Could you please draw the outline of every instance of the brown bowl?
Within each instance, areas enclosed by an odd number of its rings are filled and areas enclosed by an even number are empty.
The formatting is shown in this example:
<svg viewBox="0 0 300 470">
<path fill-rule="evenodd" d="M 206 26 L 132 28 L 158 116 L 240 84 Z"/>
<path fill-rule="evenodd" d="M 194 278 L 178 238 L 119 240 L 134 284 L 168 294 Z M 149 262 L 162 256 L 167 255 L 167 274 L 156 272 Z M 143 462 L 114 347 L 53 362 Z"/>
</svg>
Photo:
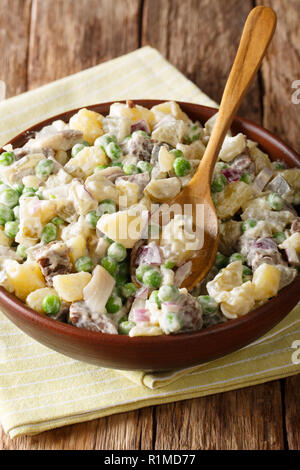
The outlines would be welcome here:
<svg viewBox="0 0 300 470">
<path fill-rule="evenodd" d="M 121 369 L 165 370 L 192 366 L 218 358 L 245 346 L 264 334 L 284 318 L 298 302 L 300 298 L 300 275 L 290 285 L 281 290 L 279 295 L 257 309 L 240 318 L 197 332 L 172 336 L 144 337 L 131 337 L 92 332 L 59 322 L 33 311 L 0 287 L 0 308 L 13 323 L 26 333 L 41 343 L 72 358 L 100 366 Z M 300 167 L 300 157 L 278 138 L 256 124 L 237 117 L 233 125 L 233 131 L 245 133 L 250 139 L 258 142 L 261 148 L 268 153 L 273 160 L 283 160 L 287 165 Z M 188 103 L 179 103 L 182 108 L 192 119 L 204 122 L 215 113 L 215 109 Z M 10 141 L 15 147 L 23 145 L 32 131 L 38 130 L 56 119 L 68 120 L 78 110 L 72 110 L 38 124 Z M 111 103 L 102 103 L 88 108 L 107 115 Z M 164 101 L 152 100 L 135 100 L 135 103 L 149 108 Z"/>
</svg>

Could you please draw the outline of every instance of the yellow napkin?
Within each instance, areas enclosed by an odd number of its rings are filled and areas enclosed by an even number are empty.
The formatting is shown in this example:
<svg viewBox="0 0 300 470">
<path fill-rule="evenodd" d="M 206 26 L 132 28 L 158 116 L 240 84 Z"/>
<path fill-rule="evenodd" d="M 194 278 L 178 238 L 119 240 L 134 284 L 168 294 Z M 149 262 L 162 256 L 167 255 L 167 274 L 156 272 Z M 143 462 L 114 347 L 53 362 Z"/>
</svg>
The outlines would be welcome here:
<svg viewBox="0 0 300 470">
<path fill-rule="evenodd" d="M 55 352 L 41 345 L 20 331 L 0 313 L 0 418 L 5 431 L 14 437 L 24 434 L 34 434 L 57 427 L 147 406 L 211 394 L 256 384 L 298 373 L 300 369 L 297 359 L 296 341 L 300 339 L 300 306 L 262 339 L 235 353 L 211 363 L 184 370 L 161 373 L 125 372 L 100 368 L 76 361 Z M 159 98 L 189 101 L 216 106 L 212 101 L 173 67 L 154 49 L 145 47 L 127 55 L 0 103 L 0 145 L 4 145 L 10 138 L 33 124 L 65 110 L 98 102 L 130 98 Z"/>
</svg>

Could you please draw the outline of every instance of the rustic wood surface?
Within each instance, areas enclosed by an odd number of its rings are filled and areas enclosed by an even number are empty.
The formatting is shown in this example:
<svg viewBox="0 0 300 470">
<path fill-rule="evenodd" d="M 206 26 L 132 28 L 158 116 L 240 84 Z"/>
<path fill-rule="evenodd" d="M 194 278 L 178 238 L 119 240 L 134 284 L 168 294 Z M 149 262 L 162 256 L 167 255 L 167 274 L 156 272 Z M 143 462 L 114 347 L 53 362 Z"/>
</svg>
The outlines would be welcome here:
<svg viewBox="0 0 300 470">
<path fill-rule="evenodd" d="M 233 60 L 246 16 L 256 2 L 250 0 L 142 0 L 34 0 L 0 0 L 0 40 L 1 60 L 0 78 L 7 83 L 7 95 L 11 96 L 131 51 L 148 43 L 162 52 L 165 57 L 213 98 L 219 100 Z M 299 397 L 300 375 L 288 379 L 212 396 L 148 408 L 46 432 L 35 437 L 23 437 L 12 440 L 0 429 L 0 449 L 236 449 L 300 449 L 300 412 Z M 278 13 L 278 28 L 264 64 L 239 113 L 267 126 L 300 152 L 299 105 L 292 104 L 292 81 L 299 79 L 300 38 L 299 34 L 300 0 L 262 0 L 256 3 L 271 5 Z"/>
</svg>

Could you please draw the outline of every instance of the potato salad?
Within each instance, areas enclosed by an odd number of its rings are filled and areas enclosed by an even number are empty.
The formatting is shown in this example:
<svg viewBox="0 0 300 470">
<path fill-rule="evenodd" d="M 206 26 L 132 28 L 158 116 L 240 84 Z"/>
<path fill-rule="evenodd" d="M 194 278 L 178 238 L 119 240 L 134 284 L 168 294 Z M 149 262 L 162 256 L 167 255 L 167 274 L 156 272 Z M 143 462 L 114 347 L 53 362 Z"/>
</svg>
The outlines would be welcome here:
<svg viewBox="0 0 300 470">
<path fill-rule="evenodd" d="M 300 205 L 300 168 L 288 169 L 282 161 L 270 161 L 269 156 L 243 134 L 227 134 L 219 155 L 211 185 L 212 195 L 220 225 L 219 249 L 213 267 L 203 281 L 190 292 L 180 286 L 190 271 L 195 236 L 189 215 L 177 215 L 164 226 L 151 222 L 154 209 L 173 199 L 190 181 L 202 158 L 216 119 L 216 114 L 205 123 L 193 122 L 175 102 L 166 102 L 148 109 L 128 101 L 112 104 L 107 117 L 86 108 L 80 110 L 67 122 L 58 119 L 30 136 L 22 148 L 5 146 L 0 156 L 0 285 L 41 315 L 85 329 L 104 333 L 134 336 L 150 336 L 195 331 L 245 315 L 278 294 L 279 290 L 293 281 L 299 272 L 300 260 L 300 219 L 297 213 Z M 135 256 L 133 266 L 136 283 L 130 278 L 130 258 L 132 250 Z"/>
</svg>

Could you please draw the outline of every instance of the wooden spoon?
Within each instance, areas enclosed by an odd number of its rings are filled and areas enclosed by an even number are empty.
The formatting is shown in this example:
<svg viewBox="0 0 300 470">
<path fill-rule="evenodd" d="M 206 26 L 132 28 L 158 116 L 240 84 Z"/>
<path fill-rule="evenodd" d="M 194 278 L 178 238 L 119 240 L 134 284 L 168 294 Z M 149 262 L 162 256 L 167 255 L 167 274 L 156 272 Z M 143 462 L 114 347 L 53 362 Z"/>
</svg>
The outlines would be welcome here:
<svg viewBox="0 0 300 470">
<path fill-rule="evenodd" d="M 240 43 L 223 95 L 218 114 L 208 145 L 197 171 L 189 183 L 172 201 L 168 202 L 169 207 L 175 204 L 181 206 L 184 215 L 184 205 L 191 205 L 194 224 L 196 221 L 196 205 L 203 205 L 204 215 L 204 234 L 202 229 L 204 239 L 202 248 L 191 258 L 191 265 L 189 273 L 181 285 L 189 290 L 199 283 L 211 268 L 214 262 L 218 248 L 219 232 L 219 226 L 217 214 L 211 196 L 211 181 L 215 165 L 226 134 L 230 127 L 234 117 L 261 63 L 276 27 L 276 14 L 270 7 L 258 6 L 251 11 L 246 21 Z M 134 256 L 134 249 L 132 255 Z"/>
</svg>

